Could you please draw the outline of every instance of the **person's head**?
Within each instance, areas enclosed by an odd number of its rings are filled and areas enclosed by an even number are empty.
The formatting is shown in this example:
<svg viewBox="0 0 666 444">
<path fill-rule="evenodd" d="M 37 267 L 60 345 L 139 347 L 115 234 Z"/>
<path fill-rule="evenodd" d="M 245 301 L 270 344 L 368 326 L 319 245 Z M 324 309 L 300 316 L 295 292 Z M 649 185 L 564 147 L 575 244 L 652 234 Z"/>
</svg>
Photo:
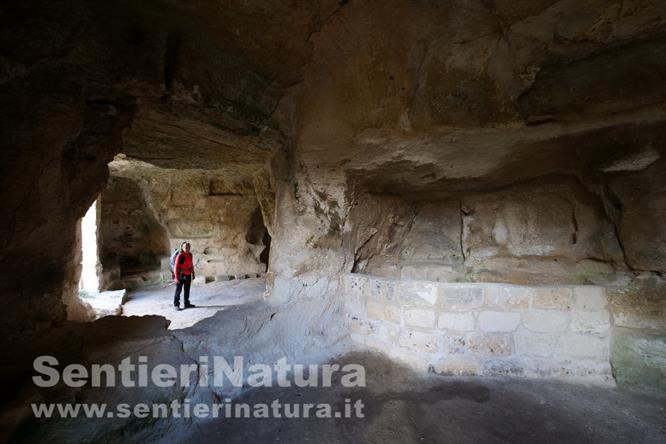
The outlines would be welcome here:
<svg viewBox="0 0 666 444">
<path fill-rule="evenodd" d="M 185 252 L 189 252 L 191 248 L 191 244 L 188 242 L 183 242 L 181 245 L 181 251 Z"/>
</svg>

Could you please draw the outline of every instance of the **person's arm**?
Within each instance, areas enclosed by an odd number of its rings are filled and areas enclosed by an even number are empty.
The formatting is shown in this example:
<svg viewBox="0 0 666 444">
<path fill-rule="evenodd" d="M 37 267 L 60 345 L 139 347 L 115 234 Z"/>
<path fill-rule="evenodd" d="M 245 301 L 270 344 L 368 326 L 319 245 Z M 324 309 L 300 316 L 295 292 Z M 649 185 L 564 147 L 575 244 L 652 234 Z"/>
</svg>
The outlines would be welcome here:
<svg viewBox="0 0 666 444">
<path fill-rule="evenodd" d="M 176 256 L 175 260 L 174 271 L 174 279 L 178 282 L 180 263 L 180 257 L 182 253 L 180 253 Z"/>
</svg>

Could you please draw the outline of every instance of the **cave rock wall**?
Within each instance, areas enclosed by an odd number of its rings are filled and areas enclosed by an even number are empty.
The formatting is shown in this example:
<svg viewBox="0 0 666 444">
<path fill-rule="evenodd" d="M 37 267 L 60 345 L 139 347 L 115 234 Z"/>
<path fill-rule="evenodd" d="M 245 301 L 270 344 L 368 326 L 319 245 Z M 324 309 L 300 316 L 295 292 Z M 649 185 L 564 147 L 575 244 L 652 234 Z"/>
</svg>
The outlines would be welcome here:
<svg viewBox="0 0 666 444">
<path fill-rule="evenodd" d="M 617 270 L 625 270 L 624 257 L 612 223 L 605 212 L 602 200 L 574 178 L 556 177 L 508 187 L 498 191 L 464 193 L 456 199 L 428 200 L 420 196 L 402 197 L 363 193 L 356 200 L 350 212 L 349 246 L 354 252 L 353 271 L 389 277 L 419 278 L 442 281 L 472 281 L 520 283 L 587 283 L 596 275 L 610 274 Z"/>
<path fill-rule="evenodd" d="M 191 243 L 198 279 L 205 281 L 265 273 L 267 266 L 266 258 L 261 255 L 269 246 L 270 238 L 262 213 L 264 206 L 270 215 L 272 210 L 268 203 L 273 201 L 270 186 L 265 186 L 257 193 L 251 177 L 244 180 L 236 180 L 217 171 L 196 169 L 178 170 L 161 168 L 141 162 L 118 159 L 111 166 L 113 176 L 133 181 L 146 197 L 146 211 L 152 214 L 157 224 L 154 228 L 164 230 L 168 244 L 162 256 L 162 270 L 168 277 L 168 257 L 172 251 L 186 241 Z M 141 245 L 133 245 L 134 254 L 142 254 L 150 251 L 141 251 Z M 263 207 L 258 196 L 263 200 Z"/>
</svg>

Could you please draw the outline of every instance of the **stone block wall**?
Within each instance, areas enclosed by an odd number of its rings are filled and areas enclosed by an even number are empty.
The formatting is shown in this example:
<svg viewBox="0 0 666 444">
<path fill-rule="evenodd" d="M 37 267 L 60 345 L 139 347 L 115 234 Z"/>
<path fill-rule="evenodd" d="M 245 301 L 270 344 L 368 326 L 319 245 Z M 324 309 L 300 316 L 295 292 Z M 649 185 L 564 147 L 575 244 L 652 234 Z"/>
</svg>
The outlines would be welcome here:
<svg viewBox="0 0 666 444">
<path fill-rule="evenodd" d="M 428 281 L 387 279 L 348 273 L 344 278 L 345 305 L 352 341 L 361 349 L 367 348 L 382 352 L 417 369 L 449 375 L 519 376 L 564 378 L 596 383 L 613 384 L 609 359 L 611 321 L 605 288 L 595 286 L 560 286 L 538 287 L 477 283 L 447 283 Z"/>
</svg>

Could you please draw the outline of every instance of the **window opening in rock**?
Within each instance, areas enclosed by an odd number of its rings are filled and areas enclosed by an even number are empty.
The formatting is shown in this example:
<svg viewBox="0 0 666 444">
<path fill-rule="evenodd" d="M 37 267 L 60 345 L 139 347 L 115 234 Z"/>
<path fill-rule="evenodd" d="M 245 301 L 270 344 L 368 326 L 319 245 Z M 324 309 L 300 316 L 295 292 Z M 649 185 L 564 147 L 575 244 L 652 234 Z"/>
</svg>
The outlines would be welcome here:
<svg viewBox="0 0 666 444">
<path fill-rule="evenodd" d="M 100 268 L 98 256 L 97 237 L 97 201 L 95 201 L 88 210 L 81 221 L 81 232 L 82 264 L 81 275 L 79 285 L 79 291 L 81 295 L 93 295 L 99 293 L 100 287 L 99 272 Z"/>
</svg>

